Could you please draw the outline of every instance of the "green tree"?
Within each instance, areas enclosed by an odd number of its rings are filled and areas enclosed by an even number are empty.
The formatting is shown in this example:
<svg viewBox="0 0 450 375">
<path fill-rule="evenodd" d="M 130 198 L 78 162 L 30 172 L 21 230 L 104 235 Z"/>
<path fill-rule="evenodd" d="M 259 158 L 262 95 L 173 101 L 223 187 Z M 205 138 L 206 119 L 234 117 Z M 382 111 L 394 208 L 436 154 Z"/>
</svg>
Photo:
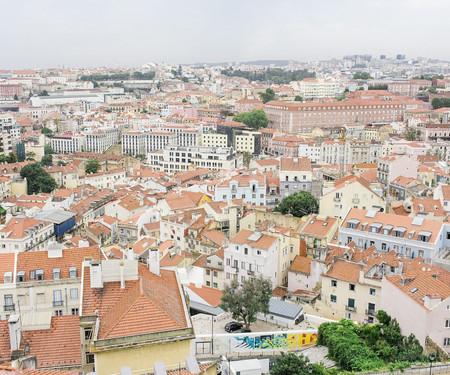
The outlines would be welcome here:
<svg viewBox="0 0 450 375">
<path fill-rule="evenodd" d="M 415 127 L 411 126 L 410 128 L 408 125 L 404 131 L 405 138 L 409 141 L 413 141 L 418 140 L 421 134 L 421 131 Z"/>
<path fill-rule="evenodd" d="M 32 163 L 34 164 L 29 164 L 23 167 L 20 172 L 21 177 L 27 178 L 28 190 L 28 194 L 34 194 L 42 192 L 47 193 L 51 193 L 57 186 L 56 181 L 37 163 Z"/>
<path fill-rule="evenodd" d="M 61 160 L 60 159 L 57 163 L 58 166 L 66 166 L 67 164 L 67 163 Z"/>
<path fill-rule="evenodd" d="M 259 93 L 260 99 L 264 102 L 262 103 L 266 103 L 270 101 L 275 99 L 275 93 L 273 89 L 269 88 L 268 88 L 263 92 Z"/>
<path fill-rule="evenodd" d="M 275 363 L 273 367 L 270 372 L 271 375 L 309 375 L 308 367 L 309 359 L 301 354 L 297 355 L 296 353 L 290 352 L 286 354 L 282 352 L 281 357 L 277 358 Z"/>
<path fill-rule="evenodd" d="M 249 112 L 244 112 L 237 115 L 233 118 L 234 121 L 243 123 L 248 126 L 254 129 L 266 128 L 267 127 L 269 122 L 265 113 L 263 110 L 253 110 Z"/>
<path fill-rule="evenodd" d="M 316 198 L 310 193 L 306 191 L 301 191 L 289 195 L 284 198 L 283 199 L 278 206 L 275 207 L 274 211 L 279 212 L 283 214 L 291 214 L 296 217 L 303 217 L 303 216 L 318 212 L 319 205 Z"/>
<path fill-rule="evenodd" d="M 232 313 L 233 319 L 243 321 L 246 329 L 249 329 L 251 323 L 256 321 L 256 315 L 259 313 L 269 314 L 269 302 L 272 295 L 272 284 L 270 280 L 265 278 L 262 276 L 246 278 L 240 287 L 238 280 L 233 280 L 230 284 L 226 285 L 222 294 L 220 307 L 224 310 Z"/>
<path fill-rule="evenodd" d="M 86 165 L 85 169 L 85 173 L 88 174 L 97 173 L 100 167 L 100 164 L 98 160 L 96 159 L 89 159 Z"/>
<path fill-rule="evenodd" d="M 42 91 L 37 95 L 40 96 L 49 96 L 48 92 L 46 91 L 48 90 L 44 90 Z"/>
<path fill-rule="evenodd" d="M 303 98 L 299 95 L 296 95 L 294 99 L 294 101 L 299 102 L 303 102 Z"/>
<path fill-rule="evenodd" d="M 30 151 L 26 153 L 26 160 L 29 161 L 35 161 L 35 159 L 36 153 L 32 151 Z"/>
<path fill-rule="evenodd" d="M 52 166 L 53 164 L 53 158 L 52 154 L 45 154 L 41 159 L 41 166 L 45 167 L 46 166 Z"/>
<path fill-rule="evenodd" d="M 51 146 L 47 145 L 45 146 L 44 147 L 44 155 L 56 154 L 57 153 Z"/>
<path fill-rule="evenodd" d="M 353 79 L 358 79 L 363 80 L 372 79 L 372 78 L 368 72 L 358 72 L 353 74 Z"/>
<path fill-rule="evenodd" d="M 16 163 L 17 161 L 17 156 L 12 152 L 10 152 L 7 158 L 9 164 L 10 163 Z"/>
<path fill-rule="evenodd" d="M 250 152 L 246 151 L 243 154 L 243 161 L 244 165 L 248 168 L 251 161 L 253 157 L 253 156 Z"/>
<path fill-rule="evenodd" d="M 43 128 L 42 126 L 41 133 L 50 138 L 54 137 L 53 136 L 53 132 L 48 128 L 44 126 Z"/>
<path fill-rule="evenodd" d="M 14 95 L 14 100 L 19 100 L 19 96 L 18 98 L 17 94 Z"/>
<path fill-rule="evenodd" d="M 437 98 L 437 97 L 432 99 L 432 103 L 433 109 L 436 109 L 450 107 L 450 98 Z"/>
</svg>

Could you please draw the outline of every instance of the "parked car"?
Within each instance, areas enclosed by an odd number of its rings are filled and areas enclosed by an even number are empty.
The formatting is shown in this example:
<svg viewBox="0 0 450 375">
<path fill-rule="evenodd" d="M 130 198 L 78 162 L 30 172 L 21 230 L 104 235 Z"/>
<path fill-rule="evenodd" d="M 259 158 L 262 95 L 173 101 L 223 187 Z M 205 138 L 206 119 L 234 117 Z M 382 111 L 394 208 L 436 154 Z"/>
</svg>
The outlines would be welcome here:
<svg viewBox="0 0 450 375">
<path fill-rule="evenodd" d="M 226 324 L 224 328 L 226 332 L 230 332 L 229 333 L 237 331 L 241 329 L 242 329 L 243 325 L 241 323 L 237 322 L 230 322 Z"/>
</svg>

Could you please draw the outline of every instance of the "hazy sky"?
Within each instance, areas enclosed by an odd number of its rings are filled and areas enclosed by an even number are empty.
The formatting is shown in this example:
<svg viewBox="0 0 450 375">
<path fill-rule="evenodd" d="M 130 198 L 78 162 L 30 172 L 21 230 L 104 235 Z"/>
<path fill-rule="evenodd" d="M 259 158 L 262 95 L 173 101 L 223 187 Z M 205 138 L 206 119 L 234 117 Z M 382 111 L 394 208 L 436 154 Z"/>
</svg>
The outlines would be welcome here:
<svg viewBox="0 0 450 375">
<path fill-rule="evenodd" d="M 138 66 L 150 61 L 176 63 L 239 61 L 262 59 L 289 59 L 307 61 L 337 57 L 350 54 L 394 55 L 401 52 L 409 56 L 424 56 L 450 60 L 450 27 L 445 17 L 450 13 L 450 0 L 162 0 L 158 1 L 148 0 L 2 0 L 0 30 L 0 68 L 70 67 L 109 66 Z"/>
</svg>

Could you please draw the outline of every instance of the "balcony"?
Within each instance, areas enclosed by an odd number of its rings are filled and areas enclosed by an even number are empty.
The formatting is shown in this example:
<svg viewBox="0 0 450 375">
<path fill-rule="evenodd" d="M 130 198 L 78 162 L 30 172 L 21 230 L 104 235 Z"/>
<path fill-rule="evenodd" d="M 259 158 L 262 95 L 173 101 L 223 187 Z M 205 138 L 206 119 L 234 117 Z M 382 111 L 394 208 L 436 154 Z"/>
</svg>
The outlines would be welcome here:
<svg viewBox="0 0 450 375">
<path fill-rule="evenodd" d="M 356 307 L 354 307 L 346 305 L 345 308 L 347 311 L 356 312 Z"/>
<path fill-rule="evenodd" d="M 4 311 L 15 311 L 15 304 L 7 304 L 9 305 L 4 305 Z"/>
<path fill-rule="evenodd" d="M 334 199 L 334 201 L 339 202 L 341 201 L 341 197 L 339 196 L 340 197 L 335 196 Z"/>
<path fill-rule="evenodd" d="M 360 202 L 359 198 L 354 198 L 353 197 L 352 202 L 357 204 L 358 203 Z"/>
<path fill-rule="evenodd" d="M 63 302 L 62 300 L 60 301 L 53 301 L 53 307 L 63 306 Z"/>
<path fill-rule="evenodd" d="M 373 309 L 366 309 L 365 311 L 366 315 L 375 317 L 377 313 L 377 311 Z"/>
<path fill-rule="evenodd" d="M 254 271 L 249 271 L 251 270 L 247 271 L 247 275 L 252 276 L 254 276 Z"/>
</svg>

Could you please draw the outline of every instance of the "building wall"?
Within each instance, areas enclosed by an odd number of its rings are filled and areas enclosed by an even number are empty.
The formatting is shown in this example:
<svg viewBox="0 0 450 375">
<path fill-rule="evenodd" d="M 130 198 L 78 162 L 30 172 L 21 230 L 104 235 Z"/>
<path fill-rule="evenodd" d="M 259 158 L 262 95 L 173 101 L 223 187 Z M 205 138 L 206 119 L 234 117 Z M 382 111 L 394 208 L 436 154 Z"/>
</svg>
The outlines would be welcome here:
<svg viewBox="0 0 450 375">
<path fill-rule="evenodd" d="M 170 369 L 174 370 L 180 367 L 185 367 L 185 360 L 190 354 L 190 340 L 184 340 L 167 343 L 158 343 L 154 345 L 148 345 L 140 347 L 130 348 L 100 352 L 95 353 L 96 367 L 96 374 L 102 375 L 120 374 L 121 367 L 127 366 L 131 367 L 132 373 L 137 375 L 153 373 L 154 363 L 160 361 L 164 363 L 166 370 Z"/>
</svg>

